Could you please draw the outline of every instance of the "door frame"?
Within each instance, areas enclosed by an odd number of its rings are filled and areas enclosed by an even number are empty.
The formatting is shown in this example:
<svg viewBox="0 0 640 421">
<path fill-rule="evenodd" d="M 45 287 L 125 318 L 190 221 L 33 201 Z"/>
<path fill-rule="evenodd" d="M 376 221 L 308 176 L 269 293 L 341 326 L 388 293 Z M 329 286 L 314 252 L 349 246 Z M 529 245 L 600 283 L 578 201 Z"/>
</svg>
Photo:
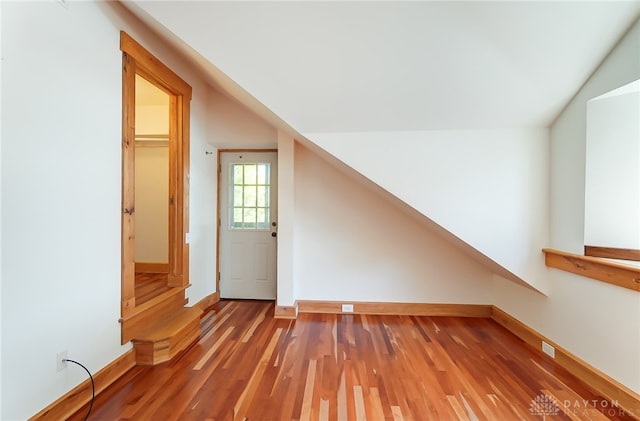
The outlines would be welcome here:
<svg viewBox="0 0 640 421">
<path fill-rule="evenodd" d="M 172 288 L 156 299 L 161 302 L 165 295 L 173 295 L 173 288 L 186 288 L 189 284 L 189 248 L 186 242 L 186 234 L 189 228 L 189 173 L 190 103 L 193 88 L 126 33 L 122 31 L 120 35 L 120 47 L 123 59 L 122 70 L 122 167 L 121 288 L 121 340 L 123 344 L 132 339 L 126 324 L 131 317 L 146 309 L 147 302 L 142 306 L 136 305 L 135 294 L 135 75 L 138 74 L 170 95 L 169 116 L 169 152 L 170 178 L 169 217 L 170 221 L 169 238 L 169 270 L 168 285 Z"/>
<path fill-rule="evenodd" d="M 216 290 L 219 296 L 220 292 L 221 271 L 220 270 L 220 243 L 221 221 L 221 206 L 220 202 L 221 196 L 221 174 L 222 168 L 221 157 L 223 153 L 278 153 L 278 148 L 268 148 L 263 149 L 247 148 L 235 149 L 231 148 L 229 149 L 218 149 L 217 158 L 217 219 L 216 242 Z M 276 278 L 276 286 L 277 284 L 277 276 Z"/>
</svg>

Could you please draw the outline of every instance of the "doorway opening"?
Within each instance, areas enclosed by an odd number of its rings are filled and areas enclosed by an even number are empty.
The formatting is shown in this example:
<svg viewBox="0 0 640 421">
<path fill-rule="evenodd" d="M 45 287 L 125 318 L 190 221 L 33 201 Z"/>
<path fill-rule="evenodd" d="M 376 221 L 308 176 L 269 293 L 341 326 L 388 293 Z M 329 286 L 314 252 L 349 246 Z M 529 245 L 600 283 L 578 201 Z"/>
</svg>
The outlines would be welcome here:
<svg viewBox="0 0 640 421">
<path fill-rule="evenodd" d="M 219 210 L 218 249 L 218 283 L 217 288 L 222 298 L 275 300 L 277 287 L 277 178 L 277 150 L 219 150 L 218 196 Z"/>
<path fill-rule="evenodd" d="M 122 167 L 122 262 L 121 285 L 121 340 L 123 344 L 133 339 L 153 321 L 164 320 L 186 304 L 185 290 L 188 286 L 188 246 L 185 240 L 188 227 L 189 132 L 191 87 L 126 33 L 121 32 L 120 46 L 123 54 L 123 102 Z M 163 275 L 161 281 L 153 283 L 151 292 L 136 287 L 136 275 L 141 269 Z M 153 118 L 145 115 L 152 105 L 145 105 L 145 92 L 163 99 L 156 112 L 165 116 L 152 124 Z M 151 244 L 156 241 L 162 241 L 163 245 Z"/>
<path fill-rule="evenodd" d="M 170 177 L 169 140 L 169 115 L 170 95 L 137 73 L 135 79 L 135 172 L 134 176 L 135 214 L 135 298 L 137 306 L 143 304 L 169 290 L 168 277 L 170 267 L 169 258 L 170 240 L 169 235 L 170 229 L 174 222 L 169 219 L 170 204 L 169 181 Z"/>
</svg>

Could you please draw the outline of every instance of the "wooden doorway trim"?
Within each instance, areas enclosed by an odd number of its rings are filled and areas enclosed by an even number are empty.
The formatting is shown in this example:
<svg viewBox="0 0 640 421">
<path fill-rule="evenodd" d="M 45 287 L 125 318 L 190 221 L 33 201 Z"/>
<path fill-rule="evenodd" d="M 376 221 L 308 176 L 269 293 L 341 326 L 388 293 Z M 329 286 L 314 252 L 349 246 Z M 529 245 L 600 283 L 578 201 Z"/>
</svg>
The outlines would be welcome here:
<svg viewBox="0 0 640 421">
<path fill-rule="evenodd" d="M 126 33 L 121 31 L 120 48 L 123 54 L 122 163 L 122 222 L 121 287 L 121 320 L 123 327 L 122 344 L 130 340 L 129 334 L 124 333 L 126 320 L 140 311 L 135 300 L 135 258 L 134 254 L 135 242 L 135 74 L 142 76 L 150 82 L 170 95 L 169 144 L 170 185 L 169 210 L 170 227 L 169 232 L 169 287 L 185 289 L 188 285 L 189 248 L 185 241 L 189 226 L 189 174 L 190 104 L 192 89 L 189 85 Z M 176 294 L 169 290 L 168 295 Z"/>
</svg>

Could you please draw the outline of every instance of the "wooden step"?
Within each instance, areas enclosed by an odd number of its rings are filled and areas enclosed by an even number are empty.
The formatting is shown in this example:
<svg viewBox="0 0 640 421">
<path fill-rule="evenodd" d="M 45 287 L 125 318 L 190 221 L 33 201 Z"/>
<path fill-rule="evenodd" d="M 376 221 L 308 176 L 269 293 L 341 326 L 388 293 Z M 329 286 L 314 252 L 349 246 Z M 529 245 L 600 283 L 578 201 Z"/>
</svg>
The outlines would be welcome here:
<svg viewBox="0 0 640 421">
<path fill-rule="evenodd" d="M 139 365 L 156 365 L 168 361 L 198 338 L 200 334 L 200 320 L 202 313 L 201 309 L 194 307 L 184 307 L 171 316 L 161 320 L 154 324 L 144 331 L 139 334 L 132 340 L 136 353 L 136 363 Z"/>
<path fill-rule="evenodd" d="M 188 302 L 185 296 L 185 291 L 186 287 L 174 287 L 156 297 L 135 307 L 134 311 L 121 318 L 120 321 L 122 324 L 121 334 L 122 345 L 144 334 L 148 331 L 150 326 L 155 326 L 158 321 L 170 318 L 177 314 Z"/>
</svg>

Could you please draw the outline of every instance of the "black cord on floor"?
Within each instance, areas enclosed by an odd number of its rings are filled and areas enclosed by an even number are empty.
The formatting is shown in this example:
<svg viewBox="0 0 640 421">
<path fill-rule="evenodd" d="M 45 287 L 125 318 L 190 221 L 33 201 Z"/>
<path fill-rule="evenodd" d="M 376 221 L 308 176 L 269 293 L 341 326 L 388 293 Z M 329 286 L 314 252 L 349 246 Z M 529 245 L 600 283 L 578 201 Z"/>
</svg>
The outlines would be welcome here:
<svg viewBox="0 0 640 421">
<path fill-rule="evenodd" d="M 92 389 L 92 397 L 88 411 L 84 419 L 84 421 L 86 421 L 88 418 L 91 412 L 95 397 L 95 385 L 93 377 L 88 369 L 82 364 L 76 361 L 69 359 L 65 359 L 62 361 L 70 362 L 78 365 L 84 369 L 88 374 L 91 381 Z"/>
</svg>

